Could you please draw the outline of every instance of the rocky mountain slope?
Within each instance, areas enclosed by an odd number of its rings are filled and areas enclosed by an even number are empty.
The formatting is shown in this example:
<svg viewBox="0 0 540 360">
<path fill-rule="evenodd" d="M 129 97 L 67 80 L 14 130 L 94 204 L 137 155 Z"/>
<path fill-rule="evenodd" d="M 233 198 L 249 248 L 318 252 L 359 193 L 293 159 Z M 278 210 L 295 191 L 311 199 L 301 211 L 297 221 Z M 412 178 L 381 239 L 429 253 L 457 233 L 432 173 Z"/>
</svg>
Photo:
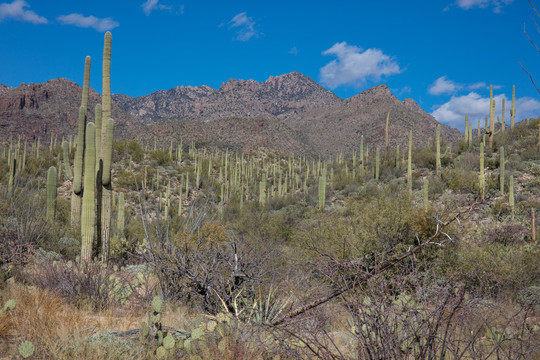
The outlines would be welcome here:
<svg viewBox="0 0 540 360">
<path fill-rule="evenodd" d="M 308 143 L 322 155 L 336 155 L 340 153 L 349 154 L 358 149 L 361 135 L 364 135 L 364 142 L 370 145 L 372 149 L 378 147 L 382 150 L 385 146 L 385 129 L 388 112 L 390 112 L 389 125 L 389 137 L 390 147 L 400 146 L 403 151 L 408 145 L 408 131 L 413 130 L 413 141 L 416 146 L 425 144 L 427 140 L 435 137 L 436 127 L 439 123 L 429 114 L 423 111 L 418 104 L 411 99 L 400 100 L 393 96 L 387 85 L 379 85 L 347 99 L 332 107 L 327 108 L 321 111 L 308 111 L 297 121 L 291 123 L 292 128 L 307 135 Z M 448 141 L 458 141 L 462 134 L 457 130 L 441 124 L 441 136 Z"/>
<path fill-rule="evenodd" d="M 208 86 L 188 87 L 179 87 L 135 98 L 120 94 L 114 95 L 113 116 L 117 123 L 115 131 L 117 138 L 137 138 L 152 145 L 154 137 L 166 147 L 172 138 L 176 144 L 182 136 L 186 144 L 193 140 L 198 143 L 251 151 L 261 147 L 311 156 L 334 156 L 340 153 L 348 155 L 359 148 L 361 135 L 372 150 L 376 147 L 383 148 L 386 117 L 390 111 L 390 146 L 399 145 L 405 150 L 408 142 L 408 132 L 412 129 L 415 145 L 424 144 L 429 138 L 433 139 L 438 122 L 411 99 L 401 101 L 393 96 L 386 85 L 380 85 L 347 99 L 340 98 L 308 77 L 295 71 L 260 82 L 249 80 L 229 80 L 216 90 Z M 38 136 L 47 137 L 51 131 L 61 136 L 76 133 L 78 109 L 82 90 L 77 84 L 65 79 L 55 79 L 42 84 L 24 84 L 0 95 L 0 125 L 5 135 L 23 132 L 29 137 Z M 458 140 L 461 135 L 459 131 L 443 125 L 441 134 L 444 139 L 452 141 Z M 89 122 L 94 120 L 93 108 L 100 100 L 100 95 L 91 89 Z"/>
<path fill-rule="evenodd" d="M 2 84 L 0 84 L 0 94 L 6 93 L 7 92 L 11 90 L 12 88 L 6 85 Z"/>
<path fill-rule="evenodd" d="M 207 86 L 189 87 L 178 87 L 165 91 L 158 91 L 149 95 L 133 98 L 122 95 L 113 95 L 113 100 L 125 111 L 139 118 L 144 124 L 167 120 L 194 120 L 209 121 L 223 118 L 236 117 L 243 117 L 247 118 L 263 116 L 270 116 L 284 118 L 295 117 L 304 111 L 329 107 L 341 102 L 341 99 L 315 82 L 310 78 L 297 72 L 294 72 L 275 77 L 271 77 L 263 83 L 252 80 L 228 80 L 217 90 Z"/>
<path fill-rule="evenodd" d="M 0 95 L 0 126 L 3 136 L 16 135 L 21 134 L 30 139 L 39 136 L 46 142 L 52 132 L 61 136 L 77 133 L 78 113 L 82 95 L 82 88 L 74 82 L 62 78 L 50 80 L 46 83 L 32 84 L 24 84 Z M 125 137 L 132 131 L 141 126 L 139 120 L 121 110 L 117 105 L 113 104 L 112 115 L 116 122 L 115 127 L 115 134 L 119 137 Z M 88 121 L 94 121 L 94 109 L 96 104 L 101 102 L 101 96 L 91 89 L 89 96 L 89 112 Z"/>
</svg>

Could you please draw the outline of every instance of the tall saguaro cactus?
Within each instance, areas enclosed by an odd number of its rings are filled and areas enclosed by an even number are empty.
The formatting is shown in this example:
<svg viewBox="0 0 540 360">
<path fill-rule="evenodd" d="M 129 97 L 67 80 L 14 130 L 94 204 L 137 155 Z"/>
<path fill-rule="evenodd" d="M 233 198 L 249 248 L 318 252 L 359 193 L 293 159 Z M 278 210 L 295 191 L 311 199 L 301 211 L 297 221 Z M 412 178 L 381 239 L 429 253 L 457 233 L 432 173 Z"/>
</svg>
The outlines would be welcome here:
<svg viewBox="0 0 540 360">
<path fill-rule="evenodd" d="M 515 85 L 513 85 L 512 92 L 512 103 L 510 112 L 511 118 L 511 130 L 515 129 L 514 128 L 515 118 L 516 109 L 515 108 Z"/>
<path fill-rule="evenodd" d="M 96 175 L 95 159 L 96 155 L 95 146 L 95 137 L 96 129 L 94 123 L 88 123 L 86 129 L 86 145 L 84 165 L 84 189 L 81 222 L 81 236 L 82 240 L 81 253 L 81 260 L 84 262 L 90 262 L 92 258 L 92 246 L 94 235 L 94 229 L 96 213 L 95 208 L 95 199 Z"/>
<path fill-rule="evenodd" d="M 412 129 L 409 133 L 409 138 L 408 157 L 408 161 L 407 178 L 407 182 L 409 193 L 411 196 L 412 194 Z"/>
<path fill-rule="evenodd" d="M 82 199 L 83 195 L 83 184 L 82 179 L 84 154 L 85 148 L 85 138 L 86 122 L 87 118 L 84 106 L 79 107 L 79 116 L 77 142 L 74 163 L 74 173 L 71 202 L 71 226 L 76 227 L 80 224 Z"/>
<path fill-rule="evenodd" d="M 437 125 L 436 130 L 436 173 L 439 175 L 441 171 L 441 160 L 440 141 L 440 125 Z"/>
<path fill-rule="evenodd" d="M 49 220 L 53 220 L 55 216 L 56 207 L 57 191 L 57 172 L 55 167 L 51 166 L 48 171 L 47 178 L 46 195 L 47 197 L 46 202 L 46 218 Z"/>
<path fill-rule="evenodd" d="M 111 218 L 112 212 L 112 192 L 111 173 L 112 151 L 114 128 L 114 119 L 108 119 L 107 126 L 107 131 L 104 146 L 102 146 L 102 150 L 104 150 L 104 155 L 102 161 L 102 169 L 101 178 L 102 190 L 101 226 L 102 234 L 102 262 L 107 264 L 109 255 L 110 243 Z"/>
<path fill-rule="evenodd" d="M 389 146 L 389 122 L 390 110 L 387 115 L 386 121 L 385 134 L 385 141 L 386 151 L 388 154 Z"/>
<path fill-rule="evenodd" d="M 489 125 L 490 129 L 489 132 L 489 136 L 488 147 L 491 149 L 493 145 L 493 139 L 495 131 L 495 101 L 493 98 L 493 87 L 494 86 L 490 85 L 490 112 Z"/>
<path fill-rule="evenodd" d="M 479 183 L 479 187 L 481 198 L 484 199 L 485 195 L 485 181 L 484 160 L 484 145 L 482 142 L 480 145 L 480 158 L 479 162 L 480 162 Z"/>
<path fill-rule="evenodd" d="M 501 146 L 499 151 L 500 153 L 500 167 L 499 165 L 500 171 L 500 189 L 501 195 L 504 195 L 505 174 L 505 159 L 504 148 L 505 147 Z"/>
<path fill-rule="evenodd" d="M 113 124 L 111 117 L 111 58 L 112 36 L 110 32 L 106 32 L 104 39 L 103 62 L 102 89 L 102 107 L 101 146 L 99 157 L 100 159 L 97 177 L 98 191 L 98 208 L 101 214 L 98 228 L 98 243 L 102 243 L 102 261 L 107 264 L 109 255 L 110 233 L 111 223 L 112 205 L 111 198 L 112 194 L 111 173 L 111 161 L 113 134 Z"/>
</svg>

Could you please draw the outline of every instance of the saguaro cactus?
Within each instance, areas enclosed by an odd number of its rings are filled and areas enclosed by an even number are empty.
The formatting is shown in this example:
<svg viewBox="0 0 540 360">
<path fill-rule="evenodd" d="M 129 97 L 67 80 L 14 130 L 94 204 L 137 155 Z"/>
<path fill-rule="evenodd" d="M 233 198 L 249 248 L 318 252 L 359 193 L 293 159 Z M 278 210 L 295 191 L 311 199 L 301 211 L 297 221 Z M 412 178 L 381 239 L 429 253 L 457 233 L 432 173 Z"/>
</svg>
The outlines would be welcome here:
<svg viewBox="0 0 540 360">
<path fill-rule="evenodd" d="M 86 122 L 87 118 L 85 109 L 82 105 L 79 109 L 79 116 L 77 140 L 74 163 L 74 172 L 72 192 L 71 203 L 71 226 L 75 227 L 79 225 L 81 216 L 81 206 L 83 194 L 83 184 L 82 179 L 84 154 L 85 150 L 85 138 Z"/>
<path fill-rule="evenodd" d="M 514 181 L 513 176 L 510 176 L 509 181 L 509 203 L 511 210 L 511 214 L 512 220 L 514 219 L 515 209 L 514 189 Z"/>
<path fill-rule="evenodd" d="M 407 182 L 409 193 L 411 196 L 412 194 L 412 129 L 409 133 L 409 138 L 408 157 L 408 161 L 407 178 Z"/>
<path fill-rule="evenodd" d="M 102 161 L 103 166 L 102 167 L 101 181 L 102 187 L 102 211 L 101 215 L 102 245 L 102 259 L 103 263 L 107 263 L 108 261 L 110 245 L 110 232 L 111 224 L 112 204 L 111 199 L 112 195 L 111 172 L 113 136 L 114 132 L 114 119 L 108 119 L 107 124 L 107 131 L 104 145 L 102 148 L 104 155 Z"/>
<path fill-rule="evenodd" d="M 429 188 L 429 183 L 428 179 L 424 179 L 423 186 L 423 197 L 424 209 L 427 211 L 429 207 L 429 199 L 428 194 L 429 196 L 429 191 L 428 186 Z"/>
<path fill-rule="evenodd" d="M 489 136 L 488 147 L 491 149 L 493 146 L 493 139 L 495 131 L 494 125 L 495 119 L 495 101 L 493 98 L 493 87 L 494 86 L 490 85 L 490 109 L 489 128 L 490 126 Z"/>
<path fill-rule="evenodd" d="M 53 220 L 55 216 L 56 207 L 57 191 L 57 171 L 55 167 L 51 166 L 48 171 L 47 178 L 46 194 L 47 194 L 46 218 L 49 220 Z"/>
<path fill-rule="evenodd" d="M 364 139 L 363 135 L 361 135 L 360 144 L 360 166 L 361 174 L 363 175 L 365 161 L 364 154 Z"/>
<path fill-rule="evenodd" d="M 500 172 L 500 177 L 499 175 L 500 181 L 500 190 L 502 195 L 504 195 L 505 172 L 505 153 L 504 148 L 505 147 L 501 146 L 499 151 L 500 155 L 500 166 L 499 164 Z"/>
<path fill-rule="evenodd" d="M 323 168 L 322 173 L 323 174 L 319 177 L 318 198 L 319 211 L 325 210 L 324 209 L 326 194 L 326 174 L 327 176 L 326 168 Z"/>
<path fill-rule="evenodd" d="M 468 114 L 466 114 L 465 117 L 465 132 L 464 136 L 465 136 L 464 140 L 466 144 L 469 144 L 469 129 Z"/>
<path fill-rule="evenodd" d="M 515 111 L 515 85 L 513 85 L 512 92 L 512 103 L 510 112 L 511 118 L 511 130 L 515 129 L 514 128 L 515 116 L 516 109 Z"/>
<path fill-rule="evenodd" d="M 378 147 L 376 150 L 376 156 L 375 173 L 375 179 L 377 180 L 379 179 L 380 163 L 380 151 Z"/>
<path fill-rule="evenodd" d="M 440 125 L 437 125 L 436 130 L 436 173 L 439 174 L 440 174 L 441 168 L 441 161 L 440 142 Z"/>
<path fill-rule="evenodd" d="M 480 162 L 479 183 L 479 187 L 481 198 L 484 199 L 485 195 L 485 182 L 484 161 L 484 145 L 482 142 L 480 145 Z"/>
<path fill-rule="evenodd" d="M 118 196 L 117 215 L 117 238 L 122 240 L 124 232 L 125 216 L 125 212 L 124 193 L 120 192 Z"/>
<path fill-rule="evenodd" d="M 389 122 L 390 110 L 387 115 L 386 121 L 385 134 L 385 141 L 386 151 L 388 154 L 389 146 Z"/>
<path fill-rule="evenodd" d="M 95 137 L 96 129 L 94 123 L 88 123 L 86 129 L 86 145 L 84 164 L 84 189 L 81 220 L 81 236 L 82 240 L 81 253 L 81 260 L 84 262 L 90 262 L 92 258 L 92 246 L 94 235 L 94 228 L 96 215 L 95 206 L 96 169 L 95 164 L 96 151 L 95 150 Z"/>
<path fill-rule="evenodd" d="M 64 141 L 63 141 L 62 145 L 63 151 L 63 159 L 65 171 L 66 178 L 69 180 L 73 180 L 73 176 L 72 174 L 69 156 L 69 146 L 68 142 Z"/>
<path fill-rule="evenodd" d="M 106 32 L 104 39 L 103 62 L 102 89 L 102 115 L 101 138 L 101 151 L 98 155 L 101 160 L 99 169 L 97 182 L 100 189 L 100 197 L 97 199 L 101 213 L 98 229 L 101 228 L 100 234 L 98 234 L 98 244 L 101 239 L 102 248 L 102 262 L 107 264 L 109 255 L 110 234 L 112 207 L 111 196 L 112 192 L 111 175 L 111 158 L 112 152 L 113 130 L 114 123 L 111 118 L 111 58 L 112 36 L 110 32 Z"/>
</svg>

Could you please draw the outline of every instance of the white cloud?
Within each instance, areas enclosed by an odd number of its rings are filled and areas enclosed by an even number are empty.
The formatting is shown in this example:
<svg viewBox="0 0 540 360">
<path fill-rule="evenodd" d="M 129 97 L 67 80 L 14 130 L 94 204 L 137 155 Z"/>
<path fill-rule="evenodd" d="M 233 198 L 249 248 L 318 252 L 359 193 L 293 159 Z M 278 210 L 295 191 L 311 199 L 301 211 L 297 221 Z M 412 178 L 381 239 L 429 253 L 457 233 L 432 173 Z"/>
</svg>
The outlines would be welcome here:
<svg viewBox="0 0 540 360">
<path fill-rule="evenodd" d="M 289 50 L 289 54 L 298 55 L 298 50 L 296 46 L 294 46 Z"/>
<path fill-rule="evenodd" d="M 479 82 L 469 85 L 468 88 L 469 90 L 473 90 L 484 89 L 488 87 L 486 83 L 484 82 Z"/>
<path fill-rule="evenodd" d="M 493 7 L 493 12 L 500 12 L 503 7 L 512 3 L 514 0 L 456 0 L 455 3 L 456 6 L 462 9 L 467 10 L 474 8 L 482 8 Z"/>
<path fill-rule="evenodd" d="M 330 48 L 324 51 L 322 55 L 333 55 L 338 58 L 333 60 L 320 69 L 320 74 L 321 82 L 333 89 L 341 85 L 352 85 L 356 87 L 362 86 L 369 78 L 377 81 L 383 76 L 388 76 L 402 72 L 398 64 L 395 59 L 385 54 L 379 49 L 372 48 L 364 50 L 356 46 L 349 45 L 345 42 L 335 44 Z"/>
<path fill-rule="evenodd" d="M 447 76 L 441 76 L 429 87 L 428 92 L 433 95 L 450 94 L 454 94 L 464 86 L 457 84 L 453 81 L 447 79 Z"/>
<path fill-rule="evenodd" d="M 38 15 L 34 12 L 24 8 L 30 8 L 29 4 L 23 0 L 16 0 L 11 3 L 0 3 L 0 22 L 6 19 L 12 18 L 12 19 L 25 22 L 29 22 L 33 24 L 47 24 L 48 20 L 44 17 Z"/>
<path fill-rule="evenodd" d="M 246 12 L 243 12 L 236 15 L 230 20 L 228 24 L 230 29 L 237 29 L 237 34 L 236 39 L 240 41 L 247 41 L 252 38 L 256 38 L 260 35 L 256 28 L 256 24 L 254 20 L 250 17 L 248 17 Z"/>
<path fill-rule="evenodd" d="M 478 82 L 471 84 L 459 84 L 453 81 L 448 79 L 446 75 L 440 77 L 429 87 L 428 92 L 433 95 L 442 95 L 444 94 L 449 95 L 453 95 L 463 90 L 470 90 L 489 89 L 489 86 L 484 82 Z M 503 87 L 500 85 L 492 85 L 494 90 L 500 89 Z"/>
<path fill-rule="evenodd" d="M 85 16 L 81 14 L 73 13 L 73 14 L 57 16 L 57 20 L 61 23 L 67 25 L 73 25 L 79 27 L 88 28 L 92 28 L 100 32 L 111 30 L 119 26 L 119 23 L 115 21 L 111 18 L 98 18 L 94 16 Z"/>
<path fill-rule="evenodd" d="M 159 0 L 148 0 L 140 6 L 143 8 L 143 12 L 148 16 L 154 10 L 172 10 L 172 7 L 167 5 L 159 4 Z M 183 6 L 182 4 L 180 12 L 183 14 Z"/>
<path fill-rule="evenodd" d="M 463 96 L 454 96 L 447 102 L 437 107 L 432 114 L 438 121 L 463 130 L 465 115 L 469 114 L 469 120 L 473 122 L 473 127 L 476 128 L 477 121 L 481 119 L 481 126 L 484 126 L 485 117 L 489 115 L 489 97 L 483 97 L 475 92 L 471 92 Z M 540 112 L 540 102 L 532 98 L 526 97 L 516 99 L 516 121 L 526 118 L 537 117 Z M 502 94 L 494 96 L 496 107 L 496 116 L 502 117 L 502 98 L 506 97 L 505 111 L 505 118 L 507 126 L 510 122 L 510 117 L 511 99 Z"/>
</svg>

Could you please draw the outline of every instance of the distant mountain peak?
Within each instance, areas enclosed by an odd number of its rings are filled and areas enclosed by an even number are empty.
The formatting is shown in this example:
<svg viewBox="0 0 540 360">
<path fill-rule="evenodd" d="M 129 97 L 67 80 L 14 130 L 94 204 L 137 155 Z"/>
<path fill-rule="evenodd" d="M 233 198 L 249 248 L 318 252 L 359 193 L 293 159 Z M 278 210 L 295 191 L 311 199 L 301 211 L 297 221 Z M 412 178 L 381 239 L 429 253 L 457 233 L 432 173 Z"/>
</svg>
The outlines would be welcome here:
<svg viewBox="0 0 540 360">
<path fill-rule="evenodd" d="M 5 93 L 11 90 L 13 88 L 11 87 L 0 83 L 0 94 Z"/>
</svg>

